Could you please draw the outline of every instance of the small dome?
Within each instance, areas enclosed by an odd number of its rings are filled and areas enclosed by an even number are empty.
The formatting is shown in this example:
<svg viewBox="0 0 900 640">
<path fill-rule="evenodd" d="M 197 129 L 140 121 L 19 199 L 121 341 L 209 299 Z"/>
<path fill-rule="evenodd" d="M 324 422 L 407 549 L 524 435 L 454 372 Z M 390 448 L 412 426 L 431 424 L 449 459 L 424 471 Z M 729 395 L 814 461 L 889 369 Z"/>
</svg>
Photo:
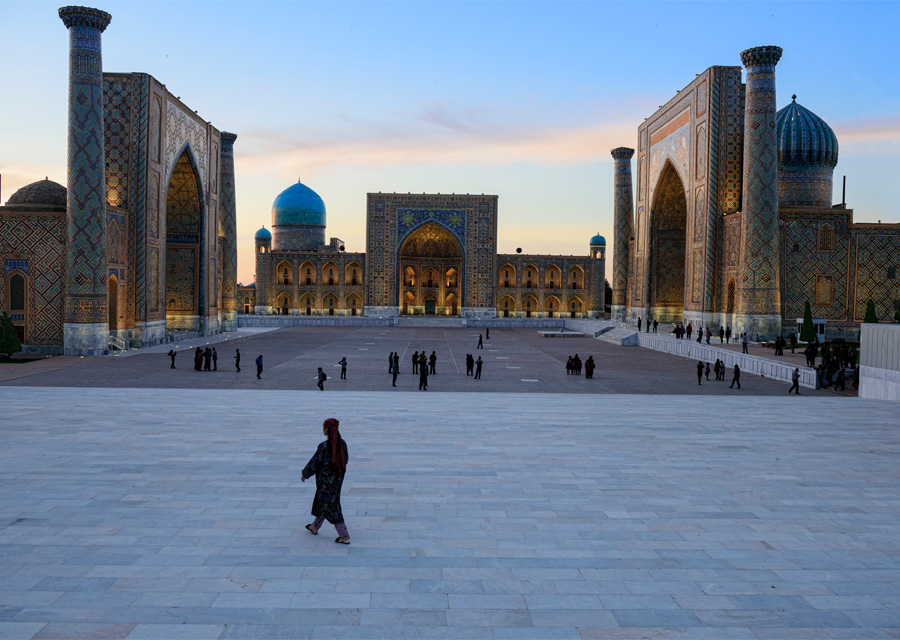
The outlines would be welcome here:
<svg viewBox="0 0 900 640">
<path fill-rule="evenodd" d="M 834 168 L 838 161 L 838 141 L 832 129 L 820 117 L 796 102 L 796 94 L 789 105 L 778 111 L 776 115 L 779 161 L 782 166 L 825 166 Z"/>
<path fill-rule="evenodd" d="M 311 189 L 303 184 L 298 182 L 285 190 L 275 198 L 272 209 L 272 226 L 311 226 L 324 228 L 326 224 L 326 212 L 325 205 L 321 197 Z"/>
<path fill-rule="evenodd" d="M 590 244 L 593 245 L 606 244 L 606 242 L 605 238 L 601 235 L 597 234 L 590 239 Z"/>
<path fill-rule="evenodd" d="M 272 236 L 271 232 L 264 227 L 263 227 L 257 231 L 254 238 L 258 240 L 262 239 L 266 239 L 271 240 Z"/>
<path fill-rule="evenodd" d="M 25 186 L 16 191 L 7 201 L 7 205 L 41 205 L 66 208 L 67 204 L 67 191 L 65 187 L 49 179 L 45 179 Z"/>
</svg>

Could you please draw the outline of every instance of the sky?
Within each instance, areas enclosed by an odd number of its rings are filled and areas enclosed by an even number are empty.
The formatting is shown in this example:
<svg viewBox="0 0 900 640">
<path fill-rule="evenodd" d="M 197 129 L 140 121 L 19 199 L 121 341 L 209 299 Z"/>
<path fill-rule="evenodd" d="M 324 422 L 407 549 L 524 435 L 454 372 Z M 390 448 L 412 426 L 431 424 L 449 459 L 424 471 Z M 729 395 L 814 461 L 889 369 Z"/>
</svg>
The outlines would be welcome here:
<svg viewBox="0 0 900 640">
<path fill-rule="evenodd" d="M 841 144 L 833 201 L 841 202 L 841 177 L 847 175 L 847 200 L 857 222 L 900 222 L 900 77 L 895 66 L 900 54 L 900 3 L 890 2 L 239 2 L 90 2 L 113 15 L 103 38 L 104 71 L 150 73 L 220 130 L 234 132 L 240 282 L 253 281 L 253 234 L 263 225 L 270 227 L 272 200 L 299 179 L 327 203 L 327 237 L 341 237 L 349 251 L 365 251 L 365 205 L 367 192 L 498 194 L 498 251 L 587 255 L 589 238 L 599 231 L 613 251 L 613 167 L 610 148 L 636 145 L 638 125 L 708 66 L 740 64 L 740 50 L 770 43 L 785 49 L 777 68 L 778 108 L 788 105 L 792 95 L 832 126 Z M 0 2 L 0 203 L 18 188 L 46 176 L 65 185 L 68 39 L 56 10 L 63 2 Z"/>
</svg>

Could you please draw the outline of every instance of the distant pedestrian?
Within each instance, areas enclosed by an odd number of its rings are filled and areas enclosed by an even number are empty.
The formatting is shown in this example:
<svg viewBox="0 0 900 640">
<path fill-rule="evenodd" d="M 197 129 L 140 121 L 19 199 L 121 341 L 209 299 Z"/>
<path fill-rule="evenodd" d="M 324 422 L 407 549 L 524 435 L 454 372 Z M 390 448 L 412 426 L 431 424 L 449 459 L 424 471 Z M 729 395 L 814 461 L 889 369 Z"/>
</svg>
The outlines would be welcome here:
<svg viewBox="0 0 900 640">
<path fill-rule="evenodd" d="M 490 339 L 489 328 L 490 327 L 486 327 L 485 330 L 485 338 L 489 340 Z"/>
<path fill-rule="evenodd" d="M 466 375 L 468 376 L 473 375 L 474 365 L 474 357 L 470 354 L 466 354 Z"/>
<path fill-rule="evenodd" d="M 707 362 L 705 368 L 705 377 L 707 381 L 709 380 L 709 376 L 711 371 L 710 365 L 711 364 Z"/>
<path fill-rule="evenodd" d="M 792 332 L 790 335 L 789 339 L 791 351 L 792 355 L 793 354 L 795 353 L 795 349 L 797 345 L 797 337 L 796 332 Z"/>
<path fill-rule="evenodd" d="M 742 353 L 744 354 L 748 354 L 748 348 L 749 338 L 747 332 L 743 332 L 741 335 Z"/>
<path fill-rule="evenodd" d="M 799 368 L 795 368 L 792 374 L 792 385 L 790 388 L 788 393 L 791 394 L 792 391 L 796 391 L 796 395 L 800 395 L 799 388 L 799 381 L 800 377 Z"/>
<path fill-rule="evenodd" d="M 434 350 L 429 358 L 430 371 L 430 375 L 436 375 L 436 364 L 437 356 Z"/>
<path fill-rule="evenodd" d="M 312 476 L 316 476 L 316 492 L 312 507 L 312 514 L 316 519 L 305 527 L 315 536 L 326 519 L 331 522 L 337 531 L 336 543 L 350 544 L 350 535 L 344 523 L 340 499 L 342 485 L 349 457 L 346 442 L 340 437 L 338 420 L 331 418 L 323 422 L 323 433 L 327 436 L 327 440 L 319 444 L 316 452 L 303 470 L 301 477 L 302 483 Z"/>
<path fill-rule="evenodd" d="M 424 368 L 427 374 L 428 368 L 428 359 L 423 349 L 419 356 L 419 366 L 420 372 Z"/>
<path fill-rule="evenodd" d="M 388 368 L 389 373 L 392 371 L 394 358 L 394 352 L 389 353 L 389 370 Z"/>
<path fill-rule="evenodd" d="M 427 391 L 428 377 L 428 368 L 426 364 L 421 364 L 419 371 L 419 390 Z M 424 351 L 423 356 L 424 358 Z"/>
<path fill-rule="evenodd" d="M 236 373 L 241 371 L 240 367 L 240 363 L 241 357 L 239 349 L 236 349 L 235 360 Z"/>
<path fill-rule="evenodd" d="M 653 324 L 653 331 L 654 333 L 658 333 L 658 326 L 659 324 L 658 320 L 654 319 Z"/>
<path fill-rule="evenodd" d="M 642 322 L 642 317 L 639 316 L 637 319 L 637 324 L 638 332 L 642 331 L 641 330 Z"/>
<path fill-rule="evenodd" d="M 398 359 L 395 359 L 392 365 L 392 386 L 394 387 L 398 386 L 396 384 L 397 377 L 399 373 L 399 364 Z"/>
<path fill-rule="evenodd" d="M 212 351 L 208 346 L 203 353 L 204 363 L 204 371 L 210 371 L 211 369 Z"/>
<path fill-rule="evenodd" d="M 697 373 L 698 385 L 702 386 L 702 380 L 704 369 L 704 365 L 702 361 L 698 361 L 697 368 Z"/>
<path fill-rule="evenodd" d="M 592 356 L 589 356 L 587 360 L 586 360 L 584 364 L 585 374 L 585 379 L 592 379 L 595 367 L 595 363 Z"/>
<path fill-rule="evenodd" d="M 482 334 L 479 334 L 479 336 L 478 343 L 476 348 L 479 349 L 483 349 L 483 345 Z"/>
<path fill-rule="evenodd" d="M 646 323 L 646 327 L 645 329 L 647 333 L 650 333 L 652 326 L 652 324 L 653 320 L 651 316 L 648 316 Z"/>
<path fill-rule="evenodd" d="M 194 356 L 194 366 L 195 370 L 200 371 L 202 370 L 203 357 L 203 353 L 200 347 L 197 347 Z"/>
<path fill-rule="evenodd" d="M 261 380 L 261 374 L 263 370 L 263 356 L 259 355 L 256 360 L 257 374 L 257 378 Z"/>
<path fill-rule="evenodd" d="M 709 326 L 707 326 L 705 332 L 705 340 L 707 345 L 709 345 L 712 334 L 711 330 Z"/>
<path fill-rule="evenodd" d="M 340 364 L 341 368 L 341 372 L 340 379 L 345 380 L 347 379 L 347 361 L 346 357 L 342 357 L 338 364 Z"/>
<path fill-rule="evenodd" d="M 738 365 L 739 364 L 735 364 L 733 370 L 733 378 L 731 384 L 729 388 L 733 388 L 736 383 L 739 390 L 741 388 L 740 381 L 740 369 Z"/>
<path fill-rule="evenodd" d="M 720 339 L 720 344 L 724 344 L 725 340 L 725 332 L 724 328 L 720 327 L 719 330 L 718 334 Z"/>
<path fill-rule="evenodd" d="M 480 355 L 475 362 L 475 372 L 474 379 L 480 379 L 481 377 L 483 362 Z"/>
<path fill-rule="evenodd" d="M 170 350 L 167 355 L 171 358 L 171 367 L 169 368 L 176 369 L 175 365 L 176 351 L 174 350 Z"/>
<path fill-rule="evenodd" d="M 576 353 L 573 359 L 575 375 L 581 375 L 582 363 L 580 358 L 577 353 Z"/>
<path fill-rule="evenodd" d="M 719 381 L 720 369 L 720 360 L 716 359 L 714 366 L 715 381 Z"/>
<path fill-rule="evenodd" d="M 730 326 L 725 329 L 725 339 L 726 343 L 730 343 L 732 332 Z"/>
<path fill-rule="evenodd" d="M 320 390 L 324 392 L 324 383 L 327 379 L 327 376 L 321 367 L 318 367 L 317 374 L 317 385 Z"/>
<path fill-rule="evenodd" d="M 419 372 L 419 355 L 417 350 L 412 356 L 412 373 L 415 374 Z"/>
<path fill-rule="evenodd" d="M 213 346 L 212 351 L 213 370 L 217 371 L 217 352 L 215 346 L 214 348 Z"/>
<path fill-rule="evenodd" d="M 574 358 L 571 356 L 569 356 L 566 363 L 566 371 L 567 375 L 573 375 L 574 373 Z"/>
<path fill-rule="evenodd" d="M 692 335 L 692 332 L 693 328 L 691 323 L 689 322 L 686 328 L 686 335 L 688 340 L 690 340 Z"/>
</svg>

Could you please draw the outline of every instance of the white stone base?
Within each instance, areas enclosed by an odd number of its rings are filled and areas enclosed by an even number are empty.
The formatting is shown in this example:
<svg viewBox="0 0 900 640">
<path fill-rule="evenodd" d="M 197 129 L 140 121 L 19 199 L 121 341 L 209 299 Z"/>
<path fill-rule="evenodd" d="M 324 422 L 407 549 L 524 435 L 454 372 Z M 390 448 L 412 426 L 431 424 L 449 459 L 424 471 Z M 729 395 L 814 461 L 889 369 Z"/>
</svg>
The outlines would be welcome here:
<svg viewBox="0 0 900 640">
<path fill-rule="evenodd" d="M 611 321 L 616 322 L 627 322 L 628 318 L 628 307 L 624 305 L 612 305 L 611 308 L 610 317 Z"/>
<path fill-rule="evenodd" d="M 733 333 L 739 336 L 744 332 L 748 333 L 752 342 L 773 340 L 777 336 L 781 335 L 782 321 L 782 315 L 763 315 L 735 314 L 734 319 Z"/>
<path fill-rule="evenodd" d="M 859 397 L 869 399 L 900 401 L 900 371 L 860 365 L 860 378 Z"/>
<path fill-rule="evenodd" d="M 480 307 L 460 307 L 460 316 L 467 318 L 492 318 L 497 317 L 497 312 L 496 308 Z"/>
<path fill-rule="evenodd" d="M 151 322 L 137 322 L 129 340 L 139 343 L 141 347 L 146 347 L 161 344 L 166 341 L 166 321 L 155 321 Z"/>
<path fill-rule="evenodd" d="M 65 323 L 63 328 L 64 332 L 64 345 L 63 354 L 69 356 L 87 356 L 104 355 L 108 354 L 109 334 L 109 323 Z"/>
<path fill-rule="evenodd" d="M 233 311 L 227 312 L 227 311 L 220 314 L 219 326 L 221 331 L 234 331 L 238 328 L 237 321 L 237 313 Z M 299 315 L 299 308 L 294 310 L 295 315 Z"/>
<path fill-rule="evenodd" d="M 273 307 L 269 306 L 254 306 L 254 315 L 268 316 L 273 315 Z"/>
<path fill-rule="evenodd" d="M 395 306 L 374 306 L 366 305 L 364 308 L 364 313 L 366 316 L 383 317 L 399 317 L 399 308 Z"/>
</svg>

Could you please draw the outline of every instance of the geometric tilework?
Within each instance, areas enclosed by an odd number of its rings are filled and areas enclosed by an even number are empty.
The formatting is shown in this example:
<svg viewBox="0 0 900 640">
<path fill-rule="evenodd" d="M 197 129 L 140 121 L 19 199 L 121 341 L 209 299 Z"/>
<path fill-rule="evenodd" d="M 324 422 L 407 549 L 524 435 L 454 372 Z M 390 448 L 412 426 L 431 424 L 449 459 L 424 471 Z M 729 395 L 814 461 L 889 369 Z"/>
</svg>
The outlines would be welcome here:
<svg viewBox="0 0 900 640">
<path fill-rule="evenodd" d="M 614 208 L 614 253 L 612 283 L 612 305 L 622 306 L 626 304 L 626 294 L 628 271 L 628 245 L 633 233 L 633 206 L 631 160 L 635 150 L 627 148 L 618 148 L 611 151 L 612 155 L 615 161 Z"/>
<path fill-rule="evenodd" d="M 221 201 L 221 214 L 220 219 L 224 235 L 223 242 L 224 246 L 221 254 L 222 274 L 222 294 L 223 310 L 227 312 L 237 311 L 236 293 L 237 258 L 236 235 L 235 177 L 234 172 L 233 146 L 237 136 L 233 133 L 221 132 L 221 163 L 220 167 Z"/>
<path fill-rule="evenodd" d="M 652 212 L 652 222 L 651 261 L 653 266 L 652 299 L 651 306 L 667 306 L 683 309 L 685 285 L 686 229 L 687 207 L 684 187 L 679 175 L 671 164 L 667 163 L 655 192 L 655 200 Z"/>
<path fill-rule="evenodd" d="M 846 232 L 838 234 L 834 233 L 835 227 L 847 230 L 846 214 L 840 213 L 831 214 L 819 211 L 805 215 L 800 213 L 783 213 L 781 217 L 783 221 L 781 242 L 783 290 L 783 316 L 788 319 L 803 317 L 806 301 L 812 306 L 814 317 L 835 321 L 845 319 L 847 314 L 849 275 L 847 271 L 850 248 L 850 234 Z M 827 221 L 831 227 L 832 251 L 818 251 L 817 240 L 819 230 Z M 831 276 L 830 295 L 825 299 L 817 295 L 817 283 L 822 276 Z M 821 294 L 824 286 L 820 284 L 818 288 Z"/>
<path fill-rule="evenodd" d="M 186 149 L 174 166 L 166 201 L 166 234 L 168 238 L 178 237 L 178 242 L 196 242 L 200 241 L 201 225 L 201 204 L 197 177 Z"/>
<path fill-rule="evenodd" d="M 892 229 L 867 229 L 854 233 L 856 244 L 856 275 L 855 279 L 856 293 L 853 320 L 860 321 L 864 319 L 867 300 L 873 300 L 878 318 L 880 322 L 894 322 L 895 304 L 900 298 L 900 280 L 897 275 L 900 271 L 900 231 Z M 894 279 L 889 279 L 888 270 L 894 267 Z"/>
<path fill-rule="evenodd" d="M 198 252 L 196 246 L 189 246 L 168 244 L 166 251 L 166 312 L 170 314 L 195 315 L 198 313 L 197 298 L 197 275 L 199 268 Z"/>
<path fill-rule="evenodd" d="M 104 77 L 104 130 L 106 146 L 106 193 L 108 204 L 128 210 L 128 185 L 130 153 L 131 83 L 128 77 L 108 77 Z"/>
</svg>

